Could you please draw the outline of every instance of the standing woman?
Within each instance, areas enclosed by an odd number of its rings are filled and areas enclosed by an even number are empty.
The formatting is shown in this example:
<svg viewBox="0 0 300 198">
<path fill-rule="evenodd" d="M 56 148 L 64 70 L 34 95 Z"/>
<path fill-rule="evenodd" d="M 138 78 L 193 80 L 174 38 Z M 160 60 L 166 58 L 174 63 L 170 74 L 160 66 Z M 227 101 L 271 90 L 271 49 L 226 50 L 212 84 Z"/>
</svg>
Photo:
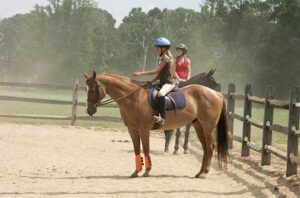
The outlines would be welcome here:
<svg viewBox="0 0 300 198">
<path fill-rule="evenodd" d="M 165 38 L 161 37 L 157 39 L 156 39 L 154 43 L 156 53 L 159 57 L 158 61 L 158 65 L 156 69 L 142 72 L 135 72 L 132 74 L 136 76 L 147 75 L 157 75 L 149 82 L 152 83 L 158 80 L 159 80 L 159 82 L 162 87 L 159 92 L 158 95 L 159 110 L 159 114 L 158 116 L 154 116 L 155 122 L 164 125 L 165 121 L 165 96 L 171 91 L 175 88 L 174 70 L 173 67 L 172 60 L 172 56 L 169 50 L 171 44 L 169 40 Z"/>
<path fill-rule="evenodd" d="M 188 59 L 186 55 L 187 53 L 187 47 L 185 44 L 181 43 L 175 47 L 177 55 L 174 62 L 176 70 L 175 74 L 175 78 L 180 82 L 181 81 L 185 81 L 191 78 L 191 63 L 189 57 Z M 188 124 L 186 127 L 185 138 L 183 148 L 184 148 L 184 152 L 186 155 L 188 148 L 188 141 L 191 124 Z M 180 128 L 178 128 L 176 132 L 176 139 L 174 149 L 174 154 L 177 154 L 179 147 L 179 140 L 181 133 Z"/>
</svg>

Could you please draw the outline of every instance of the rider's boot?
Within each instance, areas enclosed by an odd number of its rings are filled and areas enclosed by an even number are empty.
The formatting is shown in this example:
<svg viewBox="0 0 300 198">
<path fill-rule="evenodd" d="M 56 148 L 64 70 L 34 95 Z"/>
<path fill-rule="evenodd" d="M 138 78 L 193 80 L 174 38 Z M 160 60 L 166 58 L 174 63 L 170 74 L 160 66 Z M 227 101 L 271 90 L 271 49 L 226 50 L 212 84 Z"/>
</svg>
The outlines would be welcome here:
<svg viewBox="0 0 300 198">
<path fill-rule="evenodd" d="M 158 116 L 154 116 L 155 122 L 161 125 L 164 125 L 165 121 L 165 96 L 161 96 L 158 98 L 159 110 L 159 114 Z"/>
</svg>

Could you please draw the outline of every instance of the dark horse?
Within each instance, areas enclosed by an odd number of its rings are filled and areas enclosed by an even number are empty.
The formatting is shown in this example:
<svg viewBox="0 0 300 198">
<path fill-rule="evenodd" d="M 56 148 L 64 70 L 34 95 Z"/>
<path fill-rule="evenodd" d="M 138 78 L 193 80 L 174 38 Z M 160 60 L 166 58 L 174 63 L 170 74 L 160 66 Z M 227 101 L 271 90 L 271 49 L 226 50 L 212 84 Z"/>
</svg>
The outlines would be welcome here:
<svg viewBox="0 0 300 198">
<path fill-rule="evenodd" d="M 147 89 L 146 85 L 141 85 L 134 82 L 129 78 L 117 75 L 102 73 L 98 74 L 94 71 L 92 76 L 85 75 L 86 83 L 88 87 L 87 96 L 87 113 L 91 116 L 96 113 L 97 107 L 108 103 L 111 100 L 101 101 L 108 95 L 118 104 L 123 122 L 127 126 L 133 145 L 135 156 L 135 162 L 136 168 L 130 177 L 137 177 L 139 172 L 143 171 L 143 165 L 145 165 L 145 172 L 143 176 L 148 177 L 152 167 L 152 163 L 150 155 L 150 130 L 152 130 L 155 124 L 153 117 L 157 112 L 152 109 L 148 103 L 147 98 Z M 226 164 L 228 156 L 228 147 L 227 138 L 228 134 L 227 119 L 227 113 L 225 100 L 222 94 L 204 86 L 194 84 L 181 88 L 186 98 L 186 106 L 175 114 L 174 112 L 166 112 L 166 123 L 157 129 L 168 130 L 184 126 L 189 123 L 193 123 L 197 136 L 203 148 L 203 158 L 200 170 L 195 177 L 201 177 L 207 175 L 210 169 L 214 149 L 216 148 L 218 161 L 221 166 L 222 163 Z M 145 164 L 143 164 L 143 159 L 141 153 L 141 146 L 143 146 L 144 160 Z"/>
<path fill-rule="evenodd" d="M 194 76 L 190 79 L 186 81 L 180 82 L 179 85 L 180 88 L 193 84 L 197 84 L 205 86 L 215 90 L 217 90 L 218 84 L 215 80 L 213 76 L 215 69 L 211 69 L 208 73 L 202 73 Z M 165 135 L 165 150 L 163 151 L 168 152 L 169 150 L 169 146 L 171 137 L 174 132 L 173 128 L 172 130 L 166 130 L 164 131 Z M 188 142 L 191 125 L 192 124 L 187 124 L 189 125 L 186 125 L 185 137 L 183 147 L 185 155 L 188 151 Z M 180 128 L 179 127 L 176 131 L 176 136 L 174 150 L 173 154 L 177 154 L 178 153 L 179 145 L 179 141 L 181 134 Z"/>
</svg>

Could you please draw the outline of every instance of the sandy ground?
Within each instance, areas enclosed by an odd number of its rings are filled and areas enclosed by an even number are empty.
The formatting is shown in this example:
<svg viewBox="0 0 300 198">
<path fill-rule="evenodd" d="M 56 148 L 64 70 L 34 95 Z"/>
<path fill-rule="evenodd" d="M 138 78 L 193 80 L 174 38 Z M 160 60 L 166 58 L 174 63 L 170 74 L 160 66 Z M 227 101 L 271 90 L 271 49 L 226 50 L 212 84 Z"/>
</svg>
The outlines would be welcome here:
<svg viewBox="0 0 300 198">
<path fill-rule="evenodd" d="M 200 145 L 193 136 L 190 146 L 190 154 L 185 155 L 181 153 L 176 156 L 171 153 L 163 153 L 164 138 L 162 133 L 151 133 L 151 149 L 153 165 L 152 176 L 148 178 L 141 177 L 133 179 L 128 178 L 130 174 L 134 169 L 134 156 L 129 134 L 125 131 L 101 129 L 88 129 L 76 127 L 44 126 L 36 126 L 1 124 L 0 129 L 0 197 L 137 197 L 248 197 L 300 197 L 299 177 L 284 178 L 284 163 L 279 160 L 274 162 L 272 166 L 263 168 L 259 166 L 259 155 L 252 154 L 252 158 L 240 159 L 238 151 L 233 151 L 227 170 L 220 170 L 217 165 L 216 159 L 213 160 L 213 167 L 207 179 L 193 179 L 194 175 L 199 171 L 202 155 Z"/>
</svg>

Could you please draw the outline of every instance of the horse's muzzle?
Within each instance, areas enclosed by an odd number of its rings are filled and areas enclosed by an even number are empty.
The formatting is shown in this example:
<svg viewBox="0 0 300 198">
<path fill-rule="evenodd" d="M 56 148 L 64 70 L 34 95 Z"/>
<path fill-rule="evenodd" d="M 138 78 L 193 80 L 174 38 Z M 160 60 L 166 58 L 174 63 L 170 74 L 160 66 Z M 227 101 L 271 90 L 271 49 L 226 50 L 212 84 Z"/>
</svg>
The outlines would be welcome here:
<svg viewBox="0 0 300 198">
<path fill-rule="evenodd" d="M 97 108 L 93 105 L 90 106 L 89 105 L 86 112 L 88 113 L 88 115 L 92 116 L 97 112 Z"/>
</svg>

